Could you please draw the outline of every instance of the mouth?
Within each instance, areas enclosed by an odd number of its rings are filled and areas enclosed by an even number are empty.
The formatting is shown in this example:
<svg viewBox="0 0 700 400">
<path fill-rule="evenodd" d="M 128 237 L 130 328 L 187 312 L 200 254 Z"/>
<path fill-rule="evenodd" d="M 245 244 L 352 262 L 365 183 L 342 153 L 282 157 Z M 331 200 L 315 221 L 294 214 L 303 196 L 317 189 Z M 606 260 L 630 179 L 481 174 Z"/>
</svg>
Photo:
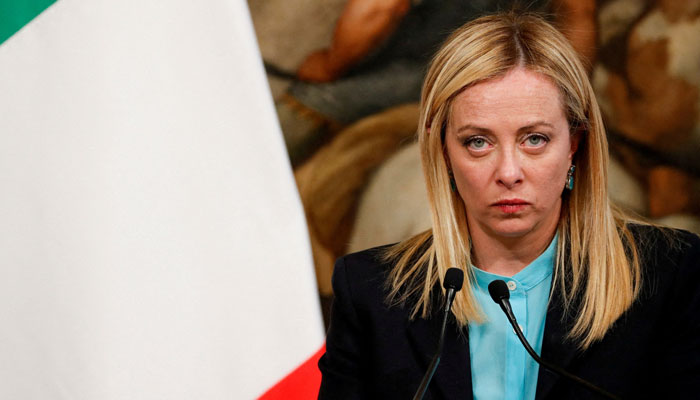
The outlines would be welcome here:
<svg viewBox="0 0 700 400">
<path fill-rule="evenodd" d="M 519 199 L 508 199 L 504 200 L 501 200 L 497 202 L 492 204 L 491 206 L 497 208 L 502 212 L 507 214 L 511 214 L 519 212 L 523 210 L 530 204 L 526 201 Z"/>
</svg>

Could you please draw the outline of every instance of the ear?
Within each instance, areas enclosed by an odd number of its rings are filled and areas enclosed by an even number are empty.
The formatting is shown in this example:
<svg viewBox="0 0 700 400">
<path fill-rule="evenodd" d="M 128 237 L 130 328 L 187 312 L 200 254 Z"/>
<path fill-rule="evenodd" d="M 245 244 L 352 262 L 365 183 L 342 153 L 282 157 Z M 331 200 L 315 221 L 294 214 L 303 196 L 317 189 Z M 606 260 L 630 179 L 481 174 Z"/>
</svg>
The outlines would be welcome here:
<svg viewBox="0 0 700 400">
<path fill-rule="evenodd" d="M 572 160 L 578 148 L 581 138 L 585 131 L 584 128 L 579 127 L 574 130 L 575 131 L 571 133 L 570 138 L 570 147 L 569 160 Z"/>
<path fill-rule="evenodd" d="M 448 171 L 451 171 L 452 169 L 449 156 L 447 152 L 447 150 L 446 146 L 443 145 L 443 157 L 445 162 L 447 166 Z"/>
<path fill-rule="evenodd" d="M 445 138 L 443 136 L 442 141 L 443 158 L 444 160 L 448 171 L 451 171 L 452 169 L 450 161 L 447 150 L 447 147 L 445 142 Z M 427 126 L 426 129 L 427 134 L 430 135 L 431 130 L 431 126 Z"/>
</svg>

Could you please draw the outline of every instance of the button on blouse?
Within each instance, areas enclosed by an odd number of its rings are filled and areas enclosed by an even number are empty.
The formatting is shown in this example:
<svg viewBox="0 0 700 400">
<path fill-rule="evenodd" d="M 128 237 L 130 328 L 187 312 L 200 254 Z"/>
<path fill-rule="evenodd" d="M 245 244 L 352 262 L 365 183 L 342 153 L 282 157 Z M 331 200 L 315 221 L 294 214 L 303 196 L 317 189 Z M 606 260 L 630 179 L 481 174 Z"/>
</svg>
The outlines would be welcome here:
<svg viewBox="0 0 700 400">
<path fill-rule="evenodd" d="M 527 353 L 501 309 L 491 298 L 488 292 L 488 286 L 492 281 L 500 279 L 505 281 L 510 292 L 510 302 L 515 316 L 526 338 L 536 352 L 540 355 L 547 308 L 552 279 L 558 239 L 556 235 L 546 250 L 535 260 L 514 276 L 509 277 L 492 274 L 472 266 L 475 277 L 472 288 L 486 318 L 482 324 L 469 323 L 469 342 L 474 400 L 506 399 L 507 400 L 534 399 L 538 375 L 538 365 Z"/>
</svg>

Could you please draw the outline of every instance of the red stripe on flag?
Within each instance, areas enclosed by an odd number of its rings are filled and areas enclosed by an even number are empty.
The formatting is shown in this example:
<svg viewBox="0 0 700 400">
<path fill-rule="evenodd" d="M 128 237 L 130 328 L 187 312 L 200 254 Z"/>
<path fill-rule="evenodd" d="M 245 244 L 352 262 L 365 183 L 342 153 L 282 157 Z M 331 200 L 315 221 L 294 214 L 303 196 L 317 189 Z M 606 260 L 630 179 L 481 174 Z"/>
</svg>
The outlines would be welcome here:
<svg viewBox="0 0 700 400">
<path fill-rule="evenodd" d="M 317 364 L 320 358 L 325 352 L 325 343 L 320 350 L 262 395 L 258 400 L 269 400 L 286 399 L 290 400 L 303 399 L 317 399 L 321 381 L 321 374 Z"/>
</svg>

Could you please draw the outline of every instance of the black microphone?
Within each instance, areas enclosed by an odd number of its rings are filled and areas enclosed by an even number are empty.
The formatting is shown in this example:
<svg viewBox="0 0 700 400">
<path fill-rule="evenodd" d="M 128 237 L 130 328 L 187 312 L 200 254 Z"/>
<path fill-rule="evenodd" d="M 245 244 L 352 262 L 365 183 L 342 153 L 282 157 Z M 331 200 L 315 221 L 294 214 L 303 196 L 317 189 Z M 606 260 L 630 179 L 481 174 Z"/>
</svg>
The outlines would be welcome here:
<svg viewBox="0 0 700 400">
<path fill-rule="evenodd" d="M 412 400 L 418 400 L 422 399 L 432 378 L 440 360 L 444 339 L 446 324 L 450 310 L 456 294 L 463 286 L 464 275 L 462 270 L 457 268 L 449 268 L 446 273 L 443 282 L 443 286 L 446 290 L 446 299 L 443 318 L 441 328 L 437 349 L 416 393 Z"/>
<path fill-rule="evenodd" d="M 620 400 L 620 398 L 571 373 L 540 358 L 527 341 L 522 332 L 513 313 L 509 300 L 510 294 L 509 290 L 506 284 L 503 280 L 493 280 L 488 287 L 489 293 L 494 302 L 500 306 L 513 328 L 518 338 L 532 358 L 543 367 L 555 373 L 589 389 L 590 390 L 606 398 Z"/>
</svg>

